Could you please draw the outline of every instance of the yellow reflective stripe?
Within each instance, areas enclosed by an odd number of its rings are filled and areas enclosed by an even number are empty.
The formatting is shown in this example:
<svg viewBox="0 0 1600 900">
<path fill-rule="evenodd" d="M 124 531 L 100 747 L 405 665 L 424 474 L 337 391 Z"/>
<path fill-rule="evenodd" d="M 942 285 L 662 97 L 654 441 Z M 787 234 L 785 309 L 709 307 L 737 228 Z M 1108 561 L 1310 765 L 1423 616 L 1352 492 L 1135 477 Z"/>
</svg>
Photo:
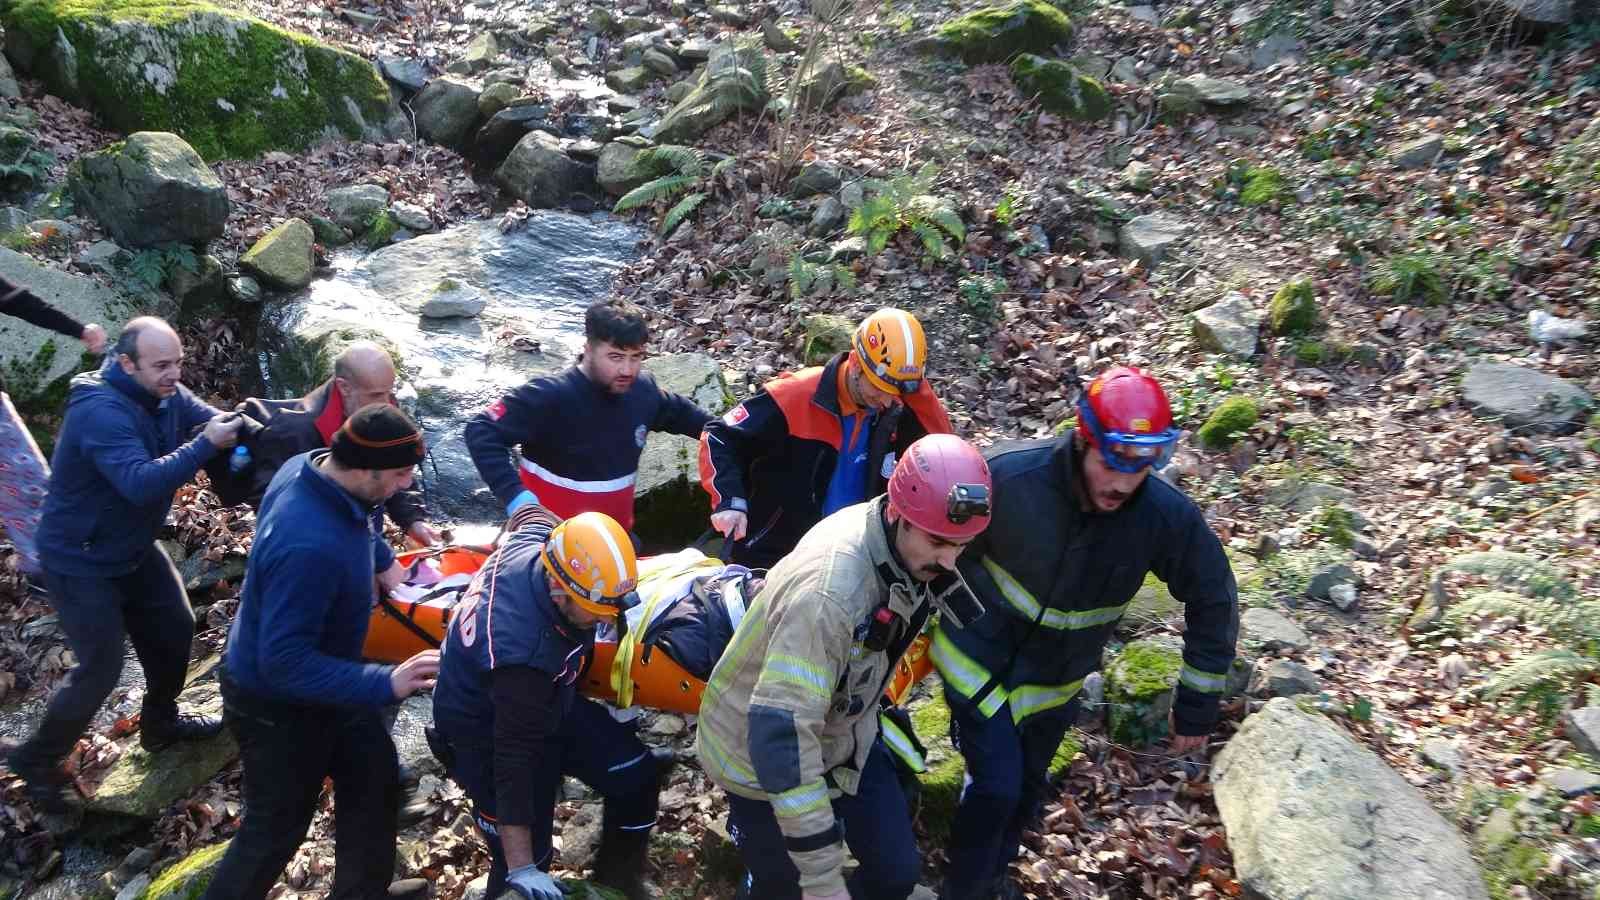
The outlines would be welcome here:
<svg viewBox="0 0 1600 900">
<path fill-rule="evenodd" d="M 769 656 L 761 677 L 794 685 L 825 700 L 832 697 L 832 689 L 828 675 L 822 668 L 802 658 L 786 654 L 774 654 Z"/>
<path fill-rule="evenodd" d="M 930 655 L 936 667 L 947 682 L 963 696 L 969 699 L 974 698 L 991 680 L 989 673 L 959 650 L 941 628 L 935 631 Z M 1006 702 L 1007 692 L 998 685 L 978 705 L 979 712 L 986 718 L 991 716 Z"/>
<path fill-rule="evenodd" d="M 909 737 L 904 734 L 893 720 L 880 713 L 879 718 L 880 730 L 886 746 L 915 772 L 921 773 L 926 771 L 926 761 L 912 743 Z"/>
<path fill-rule="evenodd" d="M 703 751 L 704 761 L 710 762 L 725 779 L 743 784 L 755 788 L 759 788 L 759 781 L 753 769 L 731 756 L 709 728 L 700 727 L 697 734 L 699 749 Z"/>
<path fill-rule="evenodd" d="M 1071 611 L 1042 606 L 1033 595 L 992 558 L 985 556 L 981 562 L 986 571 L 991 575 L 1005 600 L 1024 616 L 1054 630 L 1076 630 L 1102 626 L 1119 620 L 1127 608 L 1127 604 L 1086 610 Z"/>
<path fill-rule="evenodd" d="M 830 803 L 828 787 L 825 782 L 819 781 L 777 794 L 770 795 L 770 800 L 776 815 L 780 817 L 794 818 L 829 807 Z"/>
<path fill-rule="evenodd" d="M 1014 722 L 1020 723 L 1027 717 L 1065 705 L 1071 701 L 1082 687 L 1083 678 L 1070 683 L 1056 686 L 1024 685 L 1015 688 L 1010 695 L 1011 712 Z"/>
<path fill-rule="evenodd" d="M 1193 668 L 1185 663 L 1180 667 L 1179 682 L 1194 690 L 1206 693 L 1215 693 L 1219 694 L 1225 692 L 1227 683 L 1226 674 L 1213 673 Z"/>
</svg>

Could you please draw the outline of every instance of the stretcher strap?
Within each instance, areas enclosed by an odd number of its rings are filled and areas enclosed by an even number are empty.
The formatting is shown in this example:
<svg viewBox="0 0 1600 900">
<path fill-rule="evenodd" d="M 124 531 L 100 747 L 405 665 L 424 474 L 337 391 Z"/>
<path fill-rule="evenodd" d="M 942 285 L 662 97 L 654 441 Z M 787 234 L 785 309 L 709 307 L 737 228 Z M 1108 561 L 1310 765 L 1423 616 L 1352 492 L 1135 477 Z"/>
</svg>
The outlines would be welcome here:
<svg viewBox="0 0 1600 900">
<path fill-rule="evenodd" d="M 378 602 L 379 608 L 392 617 L 415 636 L 422 640 L 427 647 L 436 649 L 441 646 L 441 641 L 436 638 L 415 622 L 411 616 L 418 604 L 412 604 L 411 612 L 403 611 L 392 601 L 387 597 L 381 597 Z"/>
</svg>

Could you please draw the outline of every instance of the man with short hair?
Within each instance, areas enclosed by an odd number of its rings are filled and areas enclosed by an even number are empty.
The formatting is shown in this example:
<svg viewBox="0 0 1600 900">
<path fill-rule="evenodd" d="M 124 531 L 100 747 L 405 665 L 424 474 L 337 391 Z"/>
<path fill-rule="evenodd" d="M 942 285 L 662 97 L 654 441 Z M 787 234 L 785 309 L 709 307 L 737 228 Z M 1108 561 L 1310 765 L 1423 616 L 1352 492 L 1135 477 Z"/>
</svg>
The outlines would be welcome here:
<svg viewBox="0 0 1600 900">
<path fill-rule="evenodd" d="M 1078 692 L 1087 675 L 1099 668 L 1104 646 L 1148 573 L 1154 573 L 1186 607 L 1183 658 L 1170 724 L 1174 752 L 1199 750 L 1214 727 L 1234 654 L 1238 625 L 1237 590 L 1228 559 L 1197 505 L 1171 484 L 1150 474 L 1168 461 L 1179 436 L 1164 392 L 1154 378 L 1135 368 L 1118 367 L 1092 380 L 1078 402 L 1077 429 L 1059 438 L 999 444 L 986 454 L 994 479 L 995 516 L 989 529 L 962 554 L 960 570 L 988 611 L 980 623 L 941 622 L 929 654 L 942 677 L 955 745 L 966 759 L 967 775 L 948 844 L 943 900 L 986 900 L 1021 896 L 1005 875 L 1019 848 L 1021 830 L 1036 816 L 1048 785 L 1048 767 L 1066 731 L 1077 718 Z"/>
<path fill-rule="evenodd" d="M 125 637 L 130 639 L 145 674 L 145 692 L 140 719 L 141 745 L 153 752 L 178 741 L 208 738 L 221 730 L 219 719 L 181 714 L 177 702 L 187 671 L 195 620 L 176 568 L 155 540 L 177 492 L 211 458 L 234 444 L 240 423 L 199 400 L 179 382 L 184 353 L 177 333 L 160 318 L 140 317 L 128 322 L 115 345 L 115 355 L 98 370 L 72 378 L 64 421 L 53 454 L 49 489 L 36 536 L 49 600 L 77 660 L 32 737 L 9 754 L 9 767 L 27 782 L 30 798 L 43 810 L 61 814 L 76 806 L 69 779 L 58 768 L 117 683 L 123 665 Z"/>
<path fill-rule="evenodd" d="M 948 416 L 925 378 L 927 343 L 920 323 L 907 311 L 886 307 L 867 316 L 855 331 L 851 347 L 822 366 L 782 375 L 764 385 L 758 393 L 707 425 L 701 440 L 699 467 L 701 480 L 712 501 L 711 526 L 727 538 L 729 560 L 755 569 L 773 566 L 816 523 L 841 508 L 881 495 L 899 454 L 922 435 L 953 432 Z"/>
<path fill-rule="evenodd" d="M 438 650 L 422 651 L 396 667 L 361 661 L 376 581 L 390 589 L 405 575 L 382 535 L 382 503 L 408 486 L 425 450 L 420 430 L 403 412 L 381 401 L 359 409 L 334 432 L 329 448 L 295 456 L 281 468 L 266 491 L 236 617 L 229 635 L 221 680 L 225 720 L 238 741 L 243 765 L 244 818 L 205 895 L 216 900 L 259 900 L 267 895 L 305 836 L 327 777 L 334 782 L 336 838 L 334 884 L 330 896 L 336 900 L 371 900 L 385 896 L 392 877 L 400 790 L 397 754 L 380 710 L 430 685 L 438 666 Z"/>
<path fill-rule="evenodd" d="M 706 774 L 729 793 L 729 826 L 749 873 L 738 896 L 760 900 L 903 900 L 915 888 L 921 868 L 907 803 L 879 732 L 879 702 L 901 658 L 937 608 L 944 618 L 967 621 L 981 613 L 954 570 L 956 558 L 989 522 L 989 473 L 980 452 L 954 435 L 930 435 L 915 441 L 896 464 L 884 497 L 846 507 L 818 523 L 769 573 L 707 683 L 700 709 L 696 750 Z M 847 843 L 860 865 L 847 882 L 843 869 Z"/>
<path fill-rule="evenodd" d="M 243 502 L 258 510 L 264 494 L 279 469 L 291 457 L 328 446 L 334 433 L 354 411 L 376 402 L 394 405 L 397 374 L 390 353 L 374 342 L 362 341 L 350 344 L 334 361 L 333 377 L 304 396 L 289 400 L 246 399 L 235 408 L 260 427 L 249 427 L 241 439 L 251 454 L 251 465 L 241 473 L 230 470 L 228 457 L 215 458 L 206 468 L 213 488 L 226 505 Z M 438 535 L 429 523 L 422 492 L 412 487 L 397 492 L 384 504 L 390 518 L 420 547 L 438 543 Z"/>
<path fill-rule="evenodd" d="M 466 424 L 465 440 L 477 471 L 509 513 L 534 501 L 564 519 L 588 511 L 606 513 L 631 533 L 634 519 L 633 500 L 638 461 L 650 430 L 697 437 L 712 417 L 688 399 L 661 389 L 642 368 L 650 333 L 639 308 L 623 302 L 599 302 L 588 307 L 585 314 L 586 346 L 576 365 L 563 373 L 535 379 L 514 389 Z M 512 466 L 513 447 L 517 447 L 520 466 Z"/>
</svg>

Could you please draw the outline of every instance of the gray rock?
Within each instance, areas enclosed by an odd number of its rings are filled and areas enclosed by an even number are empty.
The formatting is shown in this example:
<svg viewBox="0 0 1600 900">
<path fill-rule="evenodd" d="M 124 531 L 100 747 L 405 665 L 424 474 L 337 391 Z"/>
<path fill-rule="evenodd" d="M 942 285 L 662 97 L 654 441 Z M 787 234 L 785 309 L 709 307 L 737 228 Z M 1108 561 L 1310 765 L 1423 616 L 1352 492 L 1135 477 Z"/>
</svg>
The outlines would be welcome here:
<svg viewBox="0 0 1600 900">
<path fill-rule="evenodd" d="M 720 43 L 716 41 L 703 39 L 691 39 L 680 45 L 677 51 L 677 55 L 686 61 L 697 62 L 708 60 L 713 50 L 719 47 Z"/>
<path fill-rule="evenodd" d="M 1353 504 L 1357 498 L 1355 492 L 1335 485 L 1305 481 L 1298 478 L 1292 478 L 1267 483 L 1265 497 L 1267 503 L 1301 514 L 1309 513 L 1326 506 L 1332 506 Z"/>
<path fill-rule="evenodd" d="M 597 164 L 596 180 L 602 190 L 613 196 L 620 196 L 650 180 L 647 173 L 639 173 L 634 170 L 633 163 L 640 151 L 638 147 L 616 142 L 610 142 L 601 150 Z"/>
<path fill-rule="evenodd" d="M 593 862 L 602 835 L 602 818 L 597 804 L 584 804 L 574 815 L 562 824 L 560 858 L 562 866 L 581 871 Z"/>
<path fill-rule="evenodd" d="M 705 69 L 694 89 L 665 115 L 657 127 L 654 138 L 662 142 L 689 143 L 737 113 L 764 109 L 769 99 L 764 80 L 755 73 L 766 69 L 766 58 L 759 47 L 738 47 L 719 45 L 711 50 Z"/>
<path fill-rule="evenodd" d="M 6 390 L 19 405 L 25 405 L 63 383 L 67 377 L 88 367 L 77 342 L 12 317 L 0 317 L 0 359 L 7 363 Z M 14 284 L 25 285 L 51 306 L 82 322 L 100 323 L 113 338 L 133 313 L 135 306 L 128 297 L 89 278 L 39 264 L 24 254 L 0 247 L 0 276 Z"/>
<path fill-rule="evenodd" d="M 147 872 L 140 872 L 125 883 L 115 896 L 115 900 L 140 900 L 151 883 L 151 875 Z"/>
<path fill-rule="evenodd" d="M 1306 594 L 1313 599 L 1330 600 L 1332 587 L 1341 584 L 1354 584 L 1357 580 L 1354 570 L 1346 563 L 1335 563 L 1319 567 L 1313 572 L 1306 588 Z"/>
<path fill-rule="evenodd" d="M 355 234 L 360 234 L 366 231 L 374 217 L 388 206 L 391 197 L 386 187 L 374 184 L 362 184 L 332 189 L 327 192 L 325 200 L 333 222 Z"/>
<path fill-rule="evenodd" d="M 1229 79 L 1222 79 L 1201 75 L 1192 75 L 1178 81 L 1178 85 L 1184 88 L 1203 104 L 1214 107 L 1233 107 L 1247 104 L 1251 99 L 1252 95 L 1248 86 L 1240 82 Z"/>
<path fill-rule="evenodd" d="M 852 236 L 831 244 L 828 258 L 829 262 L 846 262 L 866 256 L 867 246 L 865 238 L 858 236 Z"/>
<path fill-rule="evenodd" d="M 448 289 L 440 290 L 427 300 L 422 307 L 420 314 L 425 317 L 434 318 L 456 318 L 473 317 L 479 315 L 487 305 L 487 300 L 480 291 L 468 285 L 452 285 Z"/>
<path fill-rule="evenodd" d="M 132 256 L 115 242 L 108 240 L 100 240 L 92 243 L 74 257 L 74 265 L 81 270 L 109 275 L 117 274 L 119 266 L 125 264 Z"/>
<path fill-rule="evenodd" d="M 521 95 L 521 91 L 516 85 L 506 82 L 500 82 L 487 87 L 478 95 L 477 103 L 479 116 L 483 119 L 487 120 L 503 109 L 507 107 Z"/>
<path fill-rule="evenodd" d="M 0 233 L 13 231 L 22 227 L 33 220 L 33 216 L 27 210 L 14 206 L 7 206 L 0 210 Z"/>
<path fill-rule="evenodd" d="M 1136 218 L 1122 225 L 1118 233 L 1119 251 L 1125 256 L 1141 260 L 1148 269 L 1154 269 L 1192 229 L 1191 225 L 1165 213 L 1150 213 Z"/>
<path fill-rule="evenodd" d="M 238 755 L 238 748 L 230 731 L 225 730 L 217 736 L 203 741 L 178 743 L 156 754 L 147 753 L 134 742 L 112 766 L 93 796 L 86 803 L 86 810 L 149 820 L 158 816 L 164 808 L 209 780 Z M 215 680 L 207 680 L 185 690 L 178 698 L 183 711 L 216 716 L 221 714 L 222 700 Z"/>
<path fill-rule="evenodd" d="M 697 464 L 698 444 L 695 439 L 663 432 L 649 432 L 638 464 L 635 511 L 636 531 L 658 546 L 678 547 L 690 545 L 703 529 L 708 497 L 700 486 Z M 722 367 L 713 357 L 697 353 L 675 353 L 651 358 L 647 367 L 661 389 L 688 398 L 713 415 L 719 415 L 732 406 L 732 397 L 723 378 Z"/>
<path fill-rule="evenodd" d="M 592 193 L 594 178 L 592 170 L 568 157 L 562 150 L 558 140 L 543 131 L 532 131 L 520 140 L 496 172 L 495 180 L 503 189 L 535 208 L 554 208 L 566 204 L 574 195 Z"/>
<path fill-rule="evenodd" d="M 1292 32 L 1280 31 L 1267 36 L 1251 53 L 1249 60 L 1251 68 L 1260 70 L 1273 65 L 1295 65 L 1304 61 L 1302 44 Z"/>
<path fill-rule="evenodd" d="M 669 104 L 677 105 L 691 93 L 695 87 L 693 80 L 687 79 L 670 84 L 665 92 L 665 97 Z"/>
<path fill-rule="evenodd" d="M 606 85 L 619 93 L 628 94 L 636 93 L 644 88 L 655 76 L 651 71 L 642 66 L 634 66 L 621 68 L 608 73 L 605 78 Z"/>
<path fill-rule="evenodd" d="M 601 7 L 592 7 L 585 18 L 585 26 L 591 31 L 601 34 L 611 33 L 619 29 L 619 22 L 611 12 Z"/>
<path fill-rule="evenodd" d="M 1557 433 L 1570 433 L 1593 406 L 1593 398 L 1585 390 L 1570 382 L 1525 367 L 1502 363 L 1476 363 L 1468 371 L 1462 385 L 1464 400 L 1479 416 L 1501 420 L 1508 428 Z"/>
<path fill-rule="evenodd" d="M 1301 694 L 1315 694 L 1321 691 L 1320 678 L 1298 662 L 1285 659 L 1273 659 L 1255 667 L 1248 690 L 1251 695 L 1266 698 L 1295 696 Z"/>
<path fill-rule="evenodd" d="M 309 224 L 299 218 L 291 218 L 262 236 L 239 260 L 239 266 L 270 287 L 283 291 L 298 291 L 311 283 L 314 267 L 313 246 L 316 238 Z"/>
<path fill-rule="evenodd" d="M 1590 793 L 1600 793 L 1600 774 L 1593 772 L 1564 767 L 1551 767 L 1540 773 L 1539 783 L 1567 798 L 1571 798 Z"/>
<path fill-rule="evenodd" d="M 499 111 L 483 125 L 472 139 L 468 154 L 478 166 L 490 170 L 498 167 L 522 138 L 529 133 L 536 130 L 559 136 L 560 129 L 549 120 L 550 106 L 543 104 L 518 104 Z"/>
<path fill-rule="evenodd" d="M 179 571 L 185 590 L 196 603 L 200 602 L 203 595 L 225 580 L 237 585 L 246 573 L 247 557 L 244 553 L 229 552 L 220 560 L 213 561 L 200 554 L 187 557 L 179 565 Z"/>
<path fill-rule="evenodd" d="M 831 163 L 815 162 L 803 165 L 791 181 L 789 193 L 792 197 L 799 198 L 806 197 L 816 194 L 830 194 L 839 190 L 848 173 L 842 167 Z"/>
<path fill-rule="evenodd" d="M 469 43 L 461 59 L 467 65 L 470 72 L 480 72 L 488 69 L 500 52 L 500 45 L 492 32 L 483 32 L 474 37 Z"/>
<path fill-rule="evenodd" d="M 226 278 L 226 289 L 230 297 L 237 302 L 252 305 L 260 303 L 263 298 L 263 292 L 260 284 L 253 278 L 247 275 L 235 275 Z"/>
<path fill-rule="evenodd" d="M 1216 303 L 1194 313 L 1192 320 L 1193 331 L 1197 344 L 1204 349 L 1241 358 L 1248 358 L 1256 352 L 1260 326 L 1265 314 L 1242 293 L 1232 292 Z"/>
<path fill-rule="evenodd" d="M 173 243 L 202 244 L 222 236 L 231 206 L 223 183 L 192 147 L 176 135 L 165 132 L 139 132 L 108 148 L 82 156 L 69 174 L 69 185 L 81 205 L 108 230 L 119 244 L 130 247 L 148 247 Z"/>
<path fill-rule="evenodd" d="M 63 96 L 71 100 L 81 100 L 79 80 L 79 61 L 76 49 L 61 28 L 57 26 L 39 73 L 45 82 Z"/>
<path fill-rule="evenodd" d="M 844 97 L 856 94 L 871 86 L 873 80 L 864 70 L 845 59 L 835 56 L 830 56 L 818 62 L 810 74 L 799 86 L 799 101 L 804 107 L 812 109 L 826 109 Z"/>
<path fill-rule="evenodd" d="M 20 89 L 10 65 L 3 55 L 0 55 L 0 97 L 12 99 L 18 99 L 22 96 Z"/>
<path fill-rule="evenodd" d="M 1130 56 L 1124 56 L 1117 59 L 1111 66 L 1108 77 L 1113 82 L 1132 85 L 1139 85 L 1144 83 L 1137 70 L 1137 60 Z"/>
<path fill-rule="evenodd" d="M 336 248 L 352 242 L 353 237 L 352 231 L 323 216 L 313 214 L 306 217 L 312 228 L 317 242 L 329 248 Z"/>
<path fill-rule="evenodd" d="M 420 91 L 427 84 L 429 76 L 426 68 L 420 60 L 392 55 L 381 55 L 376 58 L 381 73 L 392 82 L 410 93 Z"/>
<path fill-rule="evenodd" d="M 1460 775 L 1463 765 L 1463 755 L 1459 744 L 1455 741 L 1443 738 L 1428 738 L 1421 742 L 1418 749 L 1419 759 L 1425 764 L 1443 770 L 1452 779 Z"/>
<path fill-rule="evenodd" d="M 1304 630 L 1295 622 L 1276 610 L 1258 607 L 1251 607 L 1243 610 L 1240 618 L 1242 638 L 1247 644 L 1258 647 L 1262 652 L 1274 652 L 1282 650 L 1299 651 L 1307 649 L 1311 642 Z"/>
<path fill-rule="evenodd" d="M 1358 597 L 1357 589 L 1353 584 L 1341 582 L 1332 586 L 1328 592 L 1328 599 L 1339 610 L 1348 612 L 1356 605 Z"/>
<path fill-rule="evenodd" d="M 795 52 L 801 49 L 801 45 L 784 29 L 775 20 L 767 19 L 761 23 L 760 28 L 765 45 L 771 51 L 784 53 Z"/>
<path fill-rule="evenodd" d="M 641 59 L 641 66 L 658 76 L 670 78 L 676 76 L 679 71 L 678 65 L 671 55 L 660 48 L 652 47 L 644 52 Z"/>
<path fill-rule="evenodd" d="M 448 76 L 430 81 L 412 101 L 417 130 L 420 137 L 448 147 L 460 148 L 472 133 L 479 119 L 478 99 L 480 92 L 478 88 L 463 80 Z"/>
<path fill-rule="evenodd" d="M 1579 0 L 1492 0 L 1491 5 L 1496 6 L 1516 16 L 1523 24 L 1541 28 L 1554 28 L 1572 24 L 1579 8 Z"/>
<path fill-rule="evenodd" d="M 843 226 L 848 216 L 848 211 L 840 201 L 833 197 L 826 197 L 818 204 L 807 228 L 807 233 L 814 237 L 827 237 L 833 234 Z"/>
<path fill-rule="evenodd" d="M 424 731 L 434 723 L 432 697 L 421 695 L 413 695 L 401 703 L 391 731 L 401 766 L 415 774 L 444 775 L 443 767 L 430 751 Z"/>
<path fill-rule="evenodd" d="M 1138 160 L 1131 160 L 1121 173 L 1121 182 L 1128 189 L 1138 193 L 1148 193 L 1152 185 L 1156 172 L 1153 166 Z"/>
<path fill-rule="evenodd" d="M 389 206 L 389 213 L 400 226 L 415 233 L 425 233 L 433 230 L 434 225 L 431 216 L 427 210 L 415 204 L 402 201 L 397 201 Z"/>
<path fill-rule="evenodd" d="M 1600 760 L 1600 707 L 1587 707 L 1570 711 L 1564 718 L 1565 735 L 1580 751 Z"/>
<path fill-rule="evenodd" d="M 185 315 L 195 316 L 218 308 L 227 298 L 224 269 L 220 260 L 212 254 L 202 254 L 197 258 L 194 272 L 180 266 L 171 269 L 167 279 L 167 287 Z"/>
<path fill-rule="evenodd" d="M 1153 6 L 1145 5 L 1130 5 L 1125 10 L 1128 16 L 1136 21 L 1154 25 L 1159 25 L 1161 21 L 1160 16 Z"/>
<path fill-rule="evenodd" d="M 730 4 L 712 5 L 710 12 L 713 21 L 739 28 L 748 27 L 752 22 L 751 15 L 738 6 Z"/>
<path fill-rule="evenodd" d="M 675 715 L 663 713 L 656 716 L 649 726 L 648 731 L 652 735 L 665 738 L 676 737 L 686 733 L 687 725 L 682 717 Z"/>
<path fill-rule="evenodd" d="M 1489 900 L 1481 875 L 1460 833 L 1433 809 L 1426 798 L 1372 753 L 1319 713 L 1302 711 L 1293 700 L 1278 697 L 1251 716 L 1217 756 L 1212 769 L 1216 800 L 1229 840 L 1237 876 L 1247 896 L 1267 898 L 1316 897 L 1320 900 Z"/>
<path fill-rule="evenodd" d="M 1443 138 L 1437 134 L 1425 136 L 1398 144 L 1390 148 L 1389 155 L 1392 162 L 1401 169 L 1422 169 L 1432 165 L 1444 146 Z"/>
</svg>

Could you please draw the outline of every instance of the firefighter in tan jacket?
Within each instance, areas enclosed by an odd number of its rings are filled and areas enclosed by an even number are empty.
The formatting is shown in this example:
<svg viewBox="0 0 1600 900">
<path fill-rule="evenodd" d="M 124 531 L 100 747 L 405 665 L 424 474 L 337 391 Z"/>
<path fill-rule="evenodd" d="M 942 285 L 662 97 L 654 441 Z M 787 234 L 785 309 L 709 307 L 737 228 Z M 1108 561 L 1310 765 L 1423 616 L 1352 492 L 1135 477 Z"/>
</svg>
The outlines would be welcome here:
<svg viewBox="0 0 1600 900">
<path fill-rule="evenodd" d="M 903 900 L 916 885 L 920 866 L 907 803 L 878 733 L 878 703 L 899 659 L 934 611 L 966 623 L 982 611 L 955 572 L 955 557 L 989 522 L 990 475 L 981 454 L 958 437 L 940 434 L 919 438 L 895 466 L 886 496 L 842 509 L 816 525 L 771 572 L 711 676 L 700 710 L 697 751 L 705 772 L 729 793 L 731 832 L 749 872 L 739 897 L 787 900 Z M 860 864 L 847 883 L 842 870 L 847 842 Z"/>
</svg>

